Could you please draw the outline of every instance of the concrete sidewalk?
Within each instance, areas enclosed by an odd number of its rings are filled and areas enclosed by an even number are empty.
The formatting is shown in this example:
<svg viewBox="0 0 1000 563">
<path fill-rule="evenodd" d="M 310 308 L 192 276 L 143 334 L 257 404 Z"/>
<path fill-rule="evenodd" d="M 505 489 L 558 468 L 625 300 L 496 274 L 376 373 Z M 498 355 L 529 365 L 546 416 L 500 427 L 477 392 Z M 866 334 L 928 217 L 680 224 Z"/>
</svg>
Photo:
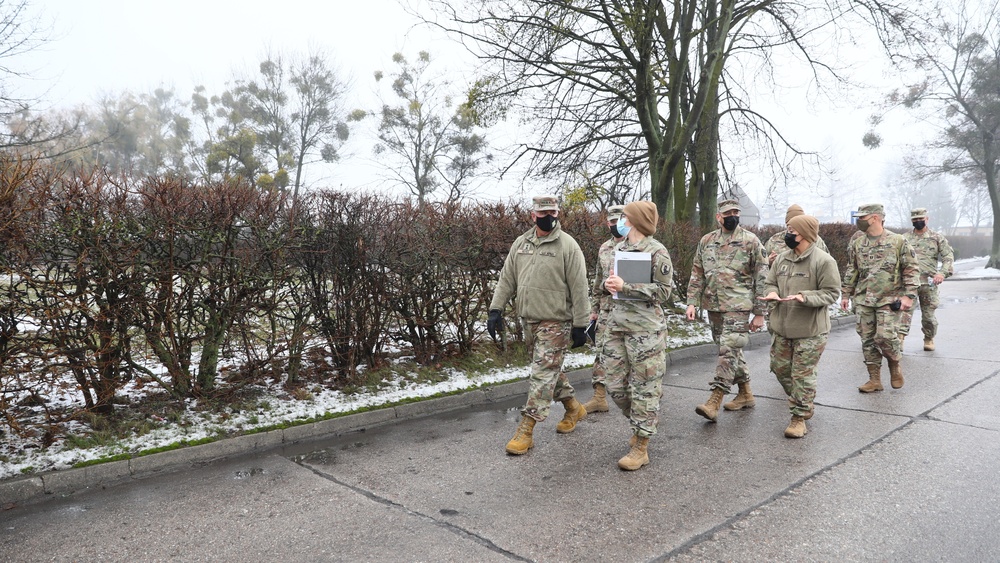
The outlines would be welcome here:
<svg viewBox="0 0 1000 563">
<path fill-rule="evenodd" d="M 617 469 L 616 460 L 627 451 L 628 424 L 619 413 L 589 415 L 571 435 L 556 435 L 554 428 L 562 407 L 536 428 L 536 446 L 524 457 L 505 456 L 502 448 L 514 431 L 526 386 L 520 383 L 338 419 L 273 434 L 250 436 L 119 463 L 118 469 L 96 467 L 20 481 L 24 504 L 0 513 L 0 554 L 7 560 L 156 560 L 160 559 L 336 561 L 569 560 L 993 560 L 1000 545 L 1000 489 L 994 471 L 1000 462 L 1000 415 L 994 407 L 1000 387 L 995 320 L 1000 312 L 1000 281 L 983 280 L 944 283 L 937 352 L 922 352 L 919 337 L 907 342 L 904 389 L 863 396 L 855 388 L 867 378 L 854 330 L 835 328 L 821 363 L 816 415 L 804 440 L 786 440 L 781 434 L 788 421 L 787 402 L 768 368 L 767 335 L 757 335 L 747 355 L 758 405 L 752 410 L 723 414 L 715 425 L 694 414 L 694 407 L 705 400 L 714 365 L 715 346 L 698 347 L 671 354 L 659 434 L 650 441 L 651 465 L 631 474 Z M 585 399 L 589 373 L 583 370 L 572 376 Z M 36 502 L 43 490 L 51 491 L 46 502 Z M 0 498 L 13 493 L 6 483 Z"/>
<path fill-rule="evenodd" d="M 106 487 L 136 479 L 141 479 L 242 455 L 259 454 L 304 442 L 328 439 L 378 426 L 450 411 L 503 403 L 512 399 L 523 400 L 528 391 L 528 381 L 522 381 L 490 386 L 458 394 L 364 412 L 299 426 L 252 434 L 130 459 L 0 481 L 0 508 L 42 501 L 51 496 L 65 496 L 99 487 Z M 705 344 L 685 348 L 668 353 L 667 360 L 668 366 L 696 358 L 717 355 L 717 345 Z M 581 390 L 581 397 L 589 397 L 591 370 L 587 368 L 566 373 L 572 384 Z M 749 349 L 769 346 L 770 337 L 764 333 L 752 334 Z M 835 328 L 854 325 L 854 316 L 831 319 Z"/>
</svg>

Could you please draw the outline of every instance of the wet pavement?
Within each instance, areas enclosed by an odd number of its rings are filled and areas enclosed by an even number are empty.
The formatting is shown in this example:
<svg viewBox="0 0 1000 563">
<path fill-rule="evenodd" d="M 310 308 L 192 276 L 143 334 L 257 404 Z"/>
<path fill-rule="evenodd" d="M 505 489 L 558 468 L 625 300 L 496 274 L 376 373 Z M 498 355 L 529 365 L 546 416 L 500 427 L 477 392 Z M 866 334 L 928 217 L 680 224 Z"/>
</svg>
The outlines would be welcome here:
<svg viewBox="0 0 1000 563">
<path fill-rule="evenodd" d="M 789 418 L 785 396 L 768 367 L 767 347 L 758 345 L 746 352 L 758 405 L 750 410 L 723 413 L 715 425 L 694 414 L 694 407 L 706 399 L 715 357 L 673 361 L 668 370 L 659 432 L 650 442 L 651 464 L 636 472 L 620 472 L 615 461 L 627 452 L 628 425 L 618 412 L 589 415 L 571 435 L 555 434 L 562 406 L 535 429 L 535 447 L 523 457 L 506 456 L 503 447 L 516 428 L 523 397 L 370 427 L 333 438 L 301 443 L 0 511 L 0 561 L 162 560 L 409 561 L 725 560 L 730 561 L 995 561 L 1000 545 L 1000 484 L 995 479 L 1000 460 L 1000 360 L 996 321 L 1000 316 L 1000 280 L 949 281 L 943 284 L 936 352 L 922 351 L 918 313 L 904 353 L 905 387 L 887 391 L 866 396 L 856 390 L 867 378 L 856 333 L 850 327 L 834 330 L 821 362 L 816 412 L 805 438 L 793 441 L 782 437 Z M 583 399 L 590 397 L 586 383 L 577 386 Z"/>
</svg>

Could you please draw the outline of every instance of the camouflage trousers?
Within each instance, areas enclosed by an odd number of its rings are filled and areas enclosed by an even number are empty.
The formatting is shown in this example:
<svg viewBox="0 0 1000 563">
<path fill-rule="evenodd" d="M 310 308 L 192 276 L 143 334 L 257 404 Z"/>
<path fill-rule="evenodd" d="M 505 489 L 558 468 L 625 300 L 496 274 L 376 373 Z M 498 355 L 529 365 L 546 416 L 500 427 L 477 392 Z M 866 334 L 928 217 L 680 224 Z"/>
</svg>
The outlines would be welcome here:
<svg viewBox="0 0 1000 563">
<path fill-rule="evenodd" d="M 522 321 L 528 346 L 532 354 L 531 372 L 529 376 L 529 390 L 527 402 L 521 413 L 541 422 L 548 416 L 553 400 L 561 401 L 574 396 L 574 390 L 562 369 L 565 353 L 570 347 L 572 325 L 571 321 L 546 321 L 534 322 Z"/>
<path fill-rule="evenodd" d="M 856 305 L 857 321 L 856 329 L 861 339 L 864 363 L 871 365 L 882 365 L 882 357 L 898 362 L 902 356 L 902 346 L 899 336 L 899 327 L 901 323 L 902 311 L 892 311 L 888 305 L 876 308 L 867 306 Z"/>
<path fill-rule="evenodd" d="M 633 433 L 641 437 L 650 437 L 656 433 L 660 402 L 662 395 L 662 382 L 666 369 L 666 330 L 648 332 L 610 332 L 603 344 L 602 355 L 606 372 L 606 385 L 608 394 L 629 420 Z"/>
<path fill-rule="evenodd" d="M 788 397 L 790 413 L 794 416 L 805 416 L 813 411 L 816 388 L 818 363 L 828 341 L 828 332 L 817 336 L 793 339 L 785 338 L 777 334 L 773 335 L 770 353 L 770 367 Z"/>
<path fill-rule="evenodd" d="M 603 359 L 603 346 L 607 339 L 609 332 L 604 328 L 607 320 L 608 312 L 602 310 L 598 313 L 597 326 L 594 348 L 596 350 L 594 363 L 592 373 L 592 385 L 602 384 L 607 388 L 606 375 L 606 370 Z"/>
<path fill-rule="evenodd" d="M 938 285 L 923 284 L 919 286 L 918 293 L 918 298 L 921 315 L 921 326 L 923 335 L 925 339 L 933 339 L 936 335 L 938 324 L 935 312 L 940 304 Z M 901 314 L 901 327 L 900 334 L 904 336 L 908 334 L 912 321 L 912 309 Z"/>
<path fill-rule="evenodd" d="M 719 347 L 716 375 L 710 387 L 722 390 L 728 393 L 734 383 L 748 382 L 750 378 L 747 366 L 742 350 L 749 342 L 749 312 L 722 312 L 708 311 L 708 317 L 713 339 Z"/>
</svg>

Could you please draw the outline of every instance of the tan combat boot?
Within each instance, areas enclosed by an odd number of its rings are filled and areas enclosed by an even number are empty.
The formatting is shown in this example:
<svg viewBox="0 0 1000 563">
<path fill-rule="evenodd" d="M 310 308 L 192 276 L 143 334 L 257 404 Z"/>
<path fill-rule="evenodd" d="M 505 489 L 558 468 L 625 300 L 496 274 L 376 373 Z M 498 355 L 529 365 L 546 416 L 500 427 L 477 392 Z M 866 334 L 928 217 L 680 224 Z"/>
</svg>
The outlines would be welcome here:
<svg viewBox="0 0 1000 563">
<path fill-rule="evenodd" d="M 800 416 L 792 416 L 790 423 L 783 433 L 786 438 L 801 438 L 808 432 L 805 421 L 805 418 Z"/>
<path fill-rule="evenodd" d="M 583 405 L 573 397 L 571 397 L 562 401 L 566 411 L 563 418 L 557 425 L 556 429 L 557 433 L 568 433 L 574 430 L 578 421 L 582 420 L 586 416 L 587 412 Z"/>
<path fill-rule="evenodd" d="M 718 414 L 721 402 L 725 394 L 721 389 L 715 388 L 706 403 L 696 407 L 696 413 L 704 417 L 713 422 L 717 421 Z"/>
<path fill-rule="evenodd" d="M 923 342 L 923 350 L 926 351 L 933 351 L 935 350 L 935 346 L 934 342 L 932 338 L 925 338 Z"/>
<path fill-rule="evenodd" d="M 506 452 L 513 455 L 521 455 L 527 452 L 533 445 L 533 429 L 537 421 L 529 416 L 523 416 L 514 436 L 506 445 Z"/>
<path fill-rule="evenodd" d="M 866 364 L 870 377 L 869 381 L 859 387 L 859 392 L 864 393 L 869 393 L 883 390 L 880 373 L 881 365 Z"/>
<path fill-rule="evenodd" d="M 607 412 L 609 409 L 607 401 L 606 386 L 603 384 L 598 383 L 594 385 L 594 394 L 592 398 L 583 405 L 587 413 L 598 412 Z"/>
<path fill-rule="evenodd" d="M 649 438 L 636 436 L 629 452 L 617 462 L 620 469 L 630 471 L 634 471 L 649 463 L 648 452 L 647 450 Z"/>
<path fill-rule="evenodd" d="M 890 373 L 890 381 L 892 389 L 897 389 L 902 388 L 904 384 L 904 380 L 901 368 L 901 363 L 898 361 L 888 360 L 888 364 Z"/>
<path fill-rule="evenodd" d="M 738 383 L 738 393 L 734 400 L 728 402 L 723 405 L 725 410 L 734 411 L 746 408 L 753 408 L 755 405 L 755 401 L 750 388 L 749 381 Z"/>
</svg>

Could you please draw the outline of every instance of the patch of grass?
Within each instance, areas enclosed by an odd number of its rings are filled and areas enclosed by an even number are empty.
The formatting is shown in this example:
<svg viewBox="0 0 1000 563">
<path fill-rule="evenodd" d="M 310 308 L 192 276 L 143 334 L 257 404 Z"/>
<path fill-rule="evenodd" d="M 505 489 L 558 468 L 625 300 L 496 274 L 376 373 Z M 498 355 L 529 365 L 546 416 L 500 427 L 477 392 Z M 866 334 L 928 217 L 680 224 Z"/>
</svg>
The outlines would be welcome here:
<svg viewBox="0 0 1000 563">
<path fill-rule="evenodd" d="M 135 457 L 140 457 L 188 447 L 210 443 L 218 440 L 221 436 L 211 436 L 193 440 L 184 440 L 163 446 L 142 450 L 133 455 Z"/>
<path fill-rule="evenodd" d="M 506 351 L 501 351 L 493 342 L 486 342 L 478 345 L 465 355 L 442 358 L 427 366 L 411 361 L 392 362 L 376 369 L 367 370 L 359 382 L 345 385 L 341 390 L 348 395 L 365 392 L 376 394 L 393 381 L 403 381 L 416 384 L 430 384 L 446 381 L 452 372 L 460 372 L 471 378 L 488 373 L 492 370 L 503 367 L 521 367 L 529 364 L 531 359 L 525 344 L 518 342 L 510 342 Z"/>
<path fill-rule="evenodd" d="M 102 463 L 106 463 L 131 459 L 133 456 L 127 453 L 116 454 L 116 455 L 100 457 L 95 459 L 78 462 L 72 465 L 73 468 L 79 468 L 102 464 Z"/>
<path fill-rule="evenodd" d="M 107 417 L 89 413 L 82 415 L 83 420 L 89 425 L 92 431 L 86 435 L 66 434 L 64 440 L 67 449 L 83 449 L 112 446 L 118 443 L 124 437 L 145 435 L 161 425 L 137 411 L 128 413 L 127 418 Z"/>
</svg>

